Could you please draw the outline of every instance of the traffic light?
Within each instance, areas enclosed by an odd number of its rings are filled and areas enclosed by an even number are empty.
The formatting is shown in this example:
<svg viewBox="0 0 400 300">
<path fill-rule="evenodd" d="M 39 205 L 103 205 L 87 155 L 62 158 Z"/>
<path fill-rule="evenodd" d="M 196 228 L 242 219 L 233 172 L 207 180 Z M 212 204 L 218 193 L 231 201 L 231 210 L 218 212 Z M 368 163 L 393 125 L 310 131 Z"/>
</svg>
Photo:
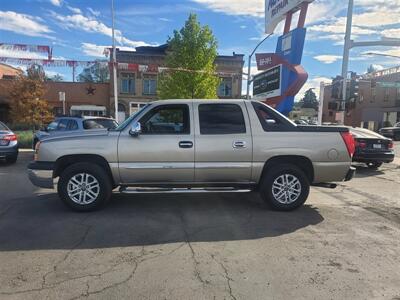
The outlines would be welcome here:
<svg viewBox="0 0 400 300">
<path fill-rule="evenodd" d="M 355 72 L 351 72 L 351 78 L 350 82 L 349 95 L 348 99 L 353 100 L 354 100 L 358 99 L 359 93 L 359 79 L 356 73 Z"/>
<path fill-rule="evenodd" d="M 343 77 L 339 76 L 336 76 L 332 81 L 332 87 L 331 98 L 334 99 L 341 99 L 342 91 Z"/>
</svg>

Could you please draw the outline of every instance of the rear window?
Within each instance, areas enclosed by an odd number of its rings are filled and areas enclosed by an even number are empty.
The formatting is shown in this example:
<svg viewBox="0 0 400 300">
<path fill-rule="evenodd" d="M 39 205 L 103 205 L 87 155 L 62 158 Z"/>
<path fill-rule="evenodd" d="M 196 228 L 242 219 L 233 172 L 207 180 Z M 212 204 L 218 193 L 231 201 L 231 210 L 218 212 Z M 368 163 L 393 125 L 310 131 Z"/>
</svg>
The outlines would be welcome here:
<svg viewBox="0 0 400 300">
<path fill-rule="evenodd" d="M 242 110 L 239 105 L 235 104 L 200 104 L 199 109 L 200 133 L 205 135 L 220 134 L 235 134 L 246 133 L 246 128 L 243 114 Z"/>
<path fill-rule="evenodd" d="M 296 125 L 284 116 L 262 103 L 258 102 L 252 102 L 253 107 L 264 131 L 289 131 L 295 129 Z"/>
<path fill-rule="evenodd" d="M 117 123 L 114 120 L 110 119 L 88 119 L 83 121 L 83 127 L 85 130 L 98 129 L 114 129 L 117 127 Z"/>
</svg>

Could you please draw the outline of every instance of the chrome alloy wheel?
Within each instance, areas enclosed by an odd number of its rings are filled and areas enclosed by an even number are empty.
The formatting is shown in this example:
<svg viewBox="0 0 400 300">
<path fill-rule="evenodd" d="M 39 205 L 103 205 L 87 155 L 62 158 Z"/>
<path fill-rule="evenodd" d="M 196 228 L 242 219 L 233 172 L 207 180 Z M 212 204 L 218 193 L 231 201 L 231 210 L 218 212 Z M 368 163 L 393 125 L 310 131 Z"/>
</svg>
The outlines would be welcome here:
<svg viewBox="0 0 400 300">
<path fill-rule="evenodd" d="M 298 178 L 291 174 L 283 174 L 275 179 L 272 186 L 272 193 L 275 199 L 279 202 L 283 204 L 290 204 L 296 201 L 299 197 L 301 193 L 301 184 Z"/>
<path fill-rule="evenodd" d="M 78 204 L 82 205 L 86 205 L 91 203 L 96 200 L 99 195 L 100 191 L 100 186 L 98 180 L 93 176 L 87 173 L 79 173 L 70 178 L 67 185 L 67 193 L 71 200 Z"/>
</svg>

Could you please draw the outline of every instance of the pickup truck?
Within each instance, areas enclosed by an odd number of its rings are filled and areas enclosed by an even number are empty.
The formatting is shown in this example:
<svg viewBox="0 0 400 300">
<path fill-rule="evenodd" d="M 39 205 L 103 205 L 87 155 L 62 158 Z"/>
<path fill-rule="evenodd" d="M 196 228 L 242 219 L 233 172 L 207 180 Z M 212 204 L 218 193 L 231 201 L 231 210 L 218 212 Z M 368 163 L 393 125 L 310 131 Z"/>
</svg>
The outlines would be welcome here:
<svg viewBox="0 0 400 300">
<path fill-rule="evenodd" d="M 347 127 L 298 126 L 277 111 L 259 101 L 239 100 L 163 100 L 148 104 L 117 127 L 108 131 L 47 138 L 36 145 L 34 161 L 29 164 L 28 172 L 31 183 L 42 188 L 54 189 L 54 180 L 58 178 L 57 188 L 59 196 L 66 205 L 77 211 L 90 211 L 102 207 L 110 198 L 113 190 L 123 193 L 231 192 L 257 191 L 272 209 L 287 211 L 300 207 L 307 199 L 311 185 L 334 187 L 332 182 L 349 181 L 356 170 L 350 165 L 355 146 L 353 137 Z"/>
</svg>

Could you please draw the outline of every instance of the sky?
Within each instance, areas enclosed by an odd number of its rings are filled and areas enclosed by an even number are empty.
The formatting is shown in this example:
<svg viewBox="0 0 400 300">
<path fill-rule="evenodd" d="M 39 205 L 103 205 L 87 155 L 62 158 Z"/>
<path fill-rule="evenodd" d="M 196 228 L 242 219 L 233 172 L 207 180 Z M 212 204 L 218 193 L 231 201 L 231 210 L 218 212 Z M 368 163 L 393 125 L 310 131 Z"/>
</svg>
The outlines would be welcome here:
<svg viewBox="0 0 400 300">
<path fill-rule="evenodd" d="M 138 46 L 164 44 L 174 29 L 181 28 L 190 13 L 196 13 L 202 25 L 209 25 L 218 41 L 218 54 L 231 56 L 233 52 L 248 55 L 264 36 L 264 0 L 114 0 L 117 46 L 122 49 L 134 49 Z M 104 48 L 111 45 L 111 0 L 0 0 L 0 43 L 10 43 L 48 45 L 53 47 L 53 58 L 58 59 L 87 60 L 106 59 L 103 53 Z M 307 34 L 302 64 L 309 74 L 309 79 L 296 99 L 300 99 L 304 91 L 315 86 L 317 95 L 320 81 L 328 82 L 341 72 L 341 60 L 346 19 L 347 1 L 341 0 L 316 0 L 310 5 L 306 22 Z M 400 38 L 400 0 L 355 0 L 352 40 L 359 41 L 377 40 L 391 38 Z M 400 65 L 400 59 L 366 55 L 367 51 L 395 55 L 400 55 L 400 47 L 352 48 L 349 69 L 361 74 L 366 72 L 369 65 L 373 64 L 379 69 Z M 274 35 L 262 44 L 257 52 L 274 52 L 277 38 L 284 31 L 282 22 L 276 29 Z M 19 52 L 0 49 L 0 56 L 35 58 L 46 58 L 40 53 Z M 49 76 L 60 74 L 67 80 L 72 80 L 72 69 L 50 67 L 45 69 Z M 253 60 L 252 65 L 252 74 L 256 73 L 257 69 Z"/>
</svg>

